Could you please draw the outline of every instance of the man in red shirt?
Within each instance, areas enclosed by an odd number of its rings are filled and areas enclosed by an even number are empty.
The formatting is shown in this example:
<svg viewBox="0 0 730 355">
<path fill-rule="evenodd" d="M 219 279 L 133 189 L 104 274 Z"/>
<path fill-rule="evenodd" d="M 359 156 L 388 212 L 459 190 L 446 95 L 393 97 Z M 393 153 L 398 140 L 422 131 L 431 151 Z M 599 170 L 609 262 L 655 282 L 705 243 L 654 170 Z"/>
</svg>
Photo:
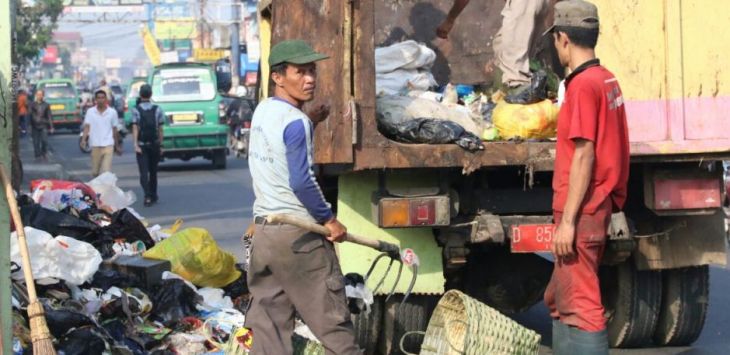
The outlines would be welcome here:
<svg viewBox="0 0 730 355">
<path fill-rule="evenodd" d="M 608 354 L 608 340 L 597 271 L 605 246 L 612 211 L 621 209 L 626 199 L 626 188 L 629 171 L 629 149 L 627 123 L 622 93 L 615 76 L 601 65 L 594 53 L 599 31 L 598 11 L 595 5 L 581 0 L 568 0 L 555 4 L 555 24 L 547 31 L 552 34 L 561 64 L 571 70 L 565 81 L 566 95 L 559 114 L 557 144 L 553 183 L 553 203 L 554 217 L 557 228 L 552 248 L 555 259 L 555 268 L 545 294 L 545 300 L 553 320 L 553 354 Z"/>
</svg>

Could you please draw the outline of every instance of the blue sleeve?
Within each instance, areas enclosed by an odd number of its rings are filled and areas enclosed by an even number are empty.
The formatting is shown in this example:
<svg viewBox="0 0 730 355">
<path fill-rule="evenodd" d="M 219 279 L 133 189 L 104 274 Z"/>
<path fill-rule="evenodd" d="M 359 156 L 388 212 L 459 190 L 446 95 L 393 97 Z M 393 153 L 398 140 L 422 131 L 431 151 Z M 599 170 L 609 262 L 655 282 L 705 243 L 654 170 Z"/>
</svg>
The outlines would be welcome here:
<svg viewBox="0 0 730 355">
<path fill-rule="evenodd" d="M 284 142 L 286 146 L 286 156 L 289 173 L 289 184 L 294 193 L 317 222 L 322 223 L 331 219 L 333 214 L 311 172 L 307 154 L 308 154 L 306 128 L 302 120 L 297 120 L 288 124 L 284 131 Z"/>
</svg>

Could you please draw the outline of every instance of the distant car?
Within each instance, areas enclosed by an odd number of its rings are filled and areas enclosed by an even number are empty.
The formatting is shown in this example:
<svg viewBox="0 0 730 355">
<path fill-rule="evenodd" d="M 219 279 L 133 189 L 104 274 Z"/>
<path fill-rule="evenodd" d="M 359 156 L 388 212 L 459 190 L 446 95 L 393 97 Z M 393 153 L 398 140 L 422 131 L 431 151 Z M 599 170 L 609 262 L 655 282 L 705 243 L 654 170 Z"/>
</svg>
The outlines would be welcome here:
<svg viewBox="0 0 730 355">
<path fill-rule="evenodd" d="M 119 118 L 124 118 L 125 102 L 124 91 L 121 86 L 122 85 L 116 84 L 111 84 L 110 87 L 112 94 L 114 98 L 113 103 L 115 109 L 116 109 Z"/>
</svg>

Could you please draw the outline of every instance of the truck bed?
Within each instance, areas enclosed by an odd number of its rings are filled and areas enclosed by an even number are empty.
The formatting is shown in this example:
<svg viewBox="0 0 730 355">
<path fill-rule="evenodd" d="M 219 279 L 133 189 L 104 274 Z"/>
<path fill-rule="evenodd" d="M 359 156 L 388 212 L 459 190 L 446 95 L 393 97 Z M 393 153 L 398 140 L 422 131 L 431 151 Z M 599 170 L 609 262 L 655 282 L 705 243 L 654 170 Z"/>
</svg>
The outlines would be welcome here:
<svg viewBox="0 0 730 355">
<path fill-rule="evenodd" d="M 494 54 L 490 43 L 499 28 L 504 0 L 472 1 L 459 19 L 450 36 L 453 49 L 443 54 L 435 45 L 435 29 L 445 16 L 454 0 L 420 0 L 416 1 L 366 0 L 273 0 L 261 15 L 271 23 L 271 43 L 290 38 L 302 38 L 312 43 L 315 48 L 330 55 L 331 59 L 320 64 L 318 93 L 314 104 L 329 103 L 333 110 L 328 120 L 316 128 L 316 161 L 321 164 L 343 164 L 353 170 L 399 168 L 462 167 L 466 173 L 482 167 L 509 165 L 530 165 L 539 170 L 550 169 L 554 155 L 554 143 L 505 142 L 485 143 L 485 151 L 470 154 L 455 145 L 410 145 L 390 141 L 378 132 L 376 124 L 374 48 L 407 39 L 415 39 L 436 49 L 437 59 L 432 70 L 440 84 L 486 82 L 494 80 L 479 70 Z M 649 0 L 638 3 L 595 0 L 600 12 L 602 31 L 597 52 L 603 64 L 616 75 L 621 84 L 628 117 L 632 156 L 636 159 L 673 159 L 677 158 L 730 157 L 730 121 L 725 118 L 730 110 L 730 72 L 721 58 L 730 51 L 730 42 L 706 40 L 725 32 L 726 14 L 730 12 L 730 3 L 695 0 L 672 2 Z M 552 67 L 550 40 L 540 39 L 532 53 Z M 536 33 L 544 29 L 551 20 L 551 13 L 545 13 L 538 19 Z M 262 48 L 262 61 L 267 59 L 268 48 Z"/>
</svg>

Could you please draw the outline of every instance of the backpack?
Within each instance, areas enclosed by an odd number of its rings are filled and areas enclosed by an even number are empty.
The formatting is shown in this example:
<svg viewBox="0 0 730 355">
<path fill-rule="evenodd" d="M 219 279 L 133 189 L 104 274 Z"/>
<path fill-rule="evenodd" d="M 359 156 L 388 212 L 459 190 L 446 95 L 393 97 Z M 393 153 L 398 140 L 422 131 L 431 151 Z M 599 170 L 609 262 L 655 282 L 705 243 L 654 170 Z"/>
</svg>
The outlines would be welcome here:
<svg viewBox="0 0 730 355">
<path fill-rule="evenodd" d="M 136 106 L 140 116 L 138 126 L 139 132 L 138 137 L 138 141 L 146 144 L 159 142 L 158 129 L 158 124 L 156 116 L 158 108 L 155 104 L 149 109 L 144 109 L 140 106 Z"/>
</svg>

